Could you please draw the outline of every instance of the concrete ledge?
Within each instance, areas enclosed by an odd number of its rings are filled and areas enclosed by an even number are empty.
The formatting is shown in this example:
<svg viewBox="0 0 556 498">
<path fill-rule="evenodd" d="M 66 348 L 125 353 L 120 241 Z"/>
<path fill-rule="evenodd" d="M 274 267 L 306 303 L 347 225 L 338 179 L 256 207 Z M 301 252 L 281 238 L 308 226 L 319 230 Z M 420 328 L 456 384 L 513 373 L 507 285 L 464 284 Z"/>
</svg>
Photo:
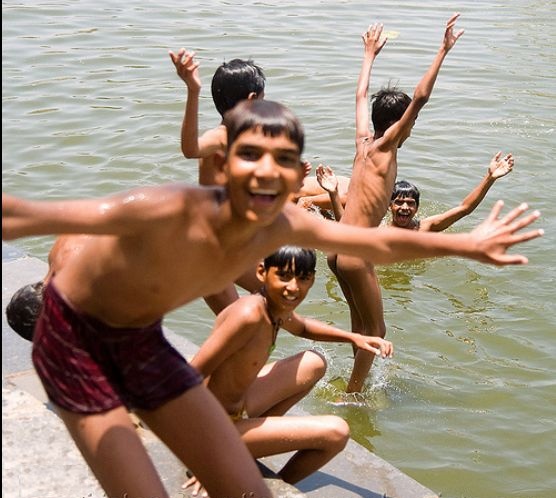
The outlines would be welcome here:
<svg viewBox="0 0 556 498">
<path fill-rule="evenodd" d="M 46 274 L 47 264 L 35 258 L 30 258 L 3 242 L 2 251 L 2 378 L 2 433 L 3 439 L 2 496 L 24 498 L 107 498 L 79 453 L 61 421 L 49 407 L 47 399 L 30 361 L 30 343 L 21 338 L 8 326 L 5 316 L 5 308 L 14 292 L 22 286 L 39 280 Z M 286 498 L 352 498 L 438 498 L 436 494 L 352 440 L 344 451 L 320 470 L 294 487 L 284 483 L 273 474 L 292 454 L 288 454 L 260 459 L 266 481 L 275 497 Z M 172 498 L 184 498 L 190 495 L 179 488 L 186 478 L 184 466 L 150 430 L 141 430 L 141 436 Z M 185 357 L 192 357 L 199 347 L 168 329 L 165 335 Z M 305 414 L 302 410 L 295 408 L 290 412 L 295 415 Z"/>
</svg>

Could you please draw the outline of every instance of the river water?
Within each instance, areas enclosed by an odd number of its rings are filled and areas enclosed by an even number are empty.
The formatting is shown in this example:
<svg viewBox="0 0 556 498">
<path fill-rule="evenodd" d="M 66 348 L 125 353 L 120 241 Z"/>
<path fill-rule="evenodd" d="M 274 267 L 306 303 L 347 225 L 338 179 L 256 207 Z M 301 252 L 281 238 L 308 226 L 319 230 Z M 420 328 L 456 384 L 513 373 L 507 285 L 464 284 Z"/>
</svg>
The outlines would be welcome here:
<svg viewBox="0 0 556 498">
<path fill-rule="evenodd" d="M 362 399 L 341 394 L 352 363 L 348 345 L 317 344 L 329 360 L 329 374 L 302 404 L 311 413 L 335 413 L 348 419 L 354 439 L 444 497 L 501 497 L 548 498 L 556 494 L 555 266 L 556 182 L 553 170 L 556 117 L 556 2 L 548 0 L 391 2 L 334 1 L 146 1 L 124 2 L 53 0 L 3 3 L 2 118 L 2 189 L 29 198 L 95 197 L 141 185 L 196 179 L 196 162 L 182 158 L 178 142 L 186 89 L 175 73 L 166 51 L 183 47 L 197 51 L 203 83 L 199 122 L 202 131 L 219 123 L 210 95 L 210 79 L 219 63 L 234 58 L 253 58 L 267 73 L 266 97 L 289 105 L 304 122 L 307 136 L 306 159 L 333 165 L 337 173 L 349 175 L 354 152 L 354 92 L 362 54 L 361 32 L 376 21 L 398 35 L 389 41 L 374 65 L 371 92 L 391 81 L 410 94 L 437 51 L 445 22 L 454 10 L 462 12 L 458 25 L 466 30 L 442 68 L 431 99 L 421 114 L 412 135 L 399 153 L 399 176 L 417 184 L 422 192 L 421 216 L 427 216 L 456 205 L 480 179 L 495 151 L 514 152 L 515 170 L 497 183 L 475 213 L 452 227 L 454 232 L 469 230 L 485 216 L 495 199 L 502 197 L 511 208 L 524 200 L 541 211 L 545 236 L 518 249 L 530 258 L 529 266 L 498 268 L 460 259 L 427 260 L 380 268 L 388 336 L 396 345 L 396 358 L 378 363 Z M 299 312 L 348 328 L 349 314 L 337 284 L 320 253 L 317 282 Z M 166 325 L 200 344 L 209 332 L 213 317 L 201 300 L 169 315 Z M 277 359 L 313 345 L 282 332 L 274 355 Z M 14 242 L 32 255 L 45 259 L 53 238 L 39 237 Z"/>
</svg>

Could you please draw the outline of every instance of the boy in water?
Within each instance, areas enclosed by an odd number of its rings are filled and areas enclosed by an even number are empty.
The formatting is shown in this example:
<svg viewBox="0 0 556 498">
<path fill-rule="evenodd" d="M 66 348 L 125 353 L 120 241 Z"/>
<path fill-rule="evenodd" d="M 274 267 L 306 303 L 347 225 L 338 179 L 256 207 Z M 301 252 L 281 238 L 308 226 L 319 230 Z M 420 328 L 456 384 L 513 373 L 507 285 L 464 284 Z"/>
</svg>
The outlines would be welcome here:
<svg viewBox="0 0 556 498">
<path fill-rule="evenodd" d="M 415 218 L 419 207 L 420 193 L 417 187 L 403 180 L 395 183 L 390 204 L 390 209 L 392 216 L 390 225 L 395 227 L 425 231 L 432 231 L 439 232 L 448 228 L 460 219 L 473 212 L 483 199 L 496 180 L 503 177 L 513 170 L 514 159 L 511 153 L 502 158 L 502 152 L 498 152 L 492 158 L 487 172 L 480 183 L 467 195 L 459 205 L 442 213 L 419 220 Z"/>
<path fill-rule="evenodd" d="M 99 199 L 46 201 L 27 200 L 2 193 L 2 240 L 49 234 L 91 234 L 78 254 L 68 260 L 48 282 L 33 341 L 33 362 L 49 397 L 95 475 L 109 496 L 168 496 L 125 408 L 129 406 L 200 480 L 211 496 L 270 496 L 252 457 L 219 402 L 201 382 L 199 374 L 164 340 L 161 319 L 167 313 L 199 297 L 216 293 L 285 243 L 348 254 L 379 264 L 449 255 L 466 257 L 497 265 L 527 263 L 526 257 L 505 253 L 510 246 L 541 236 L 541 229 L 517 234 L 541 215 L 537 211 L 525 216 L 525 203 L 499 219 L 502 203 L 498 201 L 485 222 L 468 234 L 423 233 L 411 230 L 363 228 L 317 218 L 289 201 L 291 194 L 299 189 L 304 174 L 301 159 L 304 143 L 303 128 L 292 112 L 278 103 L 261 100 L 244 100 L 225 116 L 228 150 L 224 166 L 228 181 L 225 187 L 207 187 L 176 184 L 140 188 Z"/>
<path fill-rule="evenodd" d="M 372 117 L 374 133 L 369 132 L 368 88 L 372 64 L 386 42 L 386 38 L 381 38 L 382 25 L 374 24 L 363 34 L 364 56 L 356 91 L 356 150 L 347 201 L 344 212 L 339 223 L 365 227 L 377 227 L 386 213 L 397 173 L 397 151 L 409 136 L 419 113 L 430 97 L 437 76 L 443 61 L 463 32 L 453 33 L 453 28 L 460 14 L 454 14 L 447 22 L 443 41 L 433 62 L 415 89 L 413 99 L 394 88 L 383 89 L 373 96 Z M 352 330 L 368 335 L 384 337 L 386 333 L 381 292 L 373 263 L 345 254 L 330 254 L 327 262 L 336 276 L 349 306 Z M 347 392 L 361 392 L 375 356 L 364 351 L 355 351 L 354 367 L 347 387 Z"/>
<path fill-rule="evenodd" d="M 262 286 L 257 293 L 241 297 L 219 314 L 212 332 L 191 362 L 205 378 L 208 387 L 222 404 L 234 422 L 245 443 L 255 458 L 293 451 L 296 452 L 277 474 L 285 481 L 293 484 L 315 472 L 343 449 L 349 437 L 349 428 L 343 419 L 335 416 L 283 416 L 290 408 L 304 397 L 324 375 L 326 368 L 325 358 L 313 351 L 304 351 L 290 357 L 266 364 L 275 344 L 279 329 L 283 327 L 294 335 L 318 341 L 346 342 L 385 357 L 391 357 L 393 349 L 391 343 L 380 338 L 346 332 L 316 320 L 302 317 L 294 311 L 306 297 L 315 280 L 317 254 L 314 250 L 284 245 L 258 265 L 257 274 Z M 200 490 L 200 483 L 193 478 L 183 486 L 194 485 L 194 496 Z"/>
</svg>

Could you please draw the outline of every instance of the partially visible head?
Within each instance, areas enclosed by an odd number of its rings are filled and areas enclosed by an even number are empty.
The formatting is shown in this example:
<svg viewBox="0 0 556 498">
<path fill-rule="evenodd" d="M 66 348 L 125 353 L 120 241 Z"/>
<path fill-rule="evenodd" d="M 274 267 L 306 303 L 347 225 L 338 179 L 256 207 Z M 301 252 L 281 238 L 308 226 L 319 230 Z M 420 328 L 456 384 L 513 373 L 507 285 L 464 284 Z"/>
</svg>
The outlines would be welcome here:
<svg viewBox="0 0 556 498">
<path fill-rule="evenodd" d="M 274 253 L 265 258 L 259 265 L 257 273 L 259 280 L 263 283 L 265 295 L 274 305 L 291 311 L 301 303 L 314 283 L 316 270 L 316 250 L 290 246 L 282 246 Z"/>
<path fill-rule="evenodd" d="M 392 214 L 392 225 L 403 228 L 410 228 L 412 221 L 418 210 L 420 197 L 420 192 L 416 186 L 404 180 L 402 180 L 395 183 L 390 202 L 390 207 Z"/>
<path fill-rule="evenodd" d="M 266 136 L 276 137 L 283 134 L 295 144 L 299 150 L 299 156 L 301 157 L 304 147 L 304 131 L 300 122 L 293 112 L 285 106 L 279 103 L 267 100 L 244 100 L 224 115 L 224 122 L 227 132 L 227 142 L 228 150 L 239 136 L 244 132 L 248 130 L 260 130 Z"/>
<path fill-rule="evenodd" d="M 14 331 L 23 338 L 32 342 L 35 325 L 43 303 L 43 282 L 40 281 L 35 283 L 26 285 L 15 292 L 6 308 L 6 312 L 7 322 Z"/>
<path fill-rule="evenodd" d="M 373 94 L 371 98 L 372 102 L 372 120 L 374 131 L 377 136 L 382 136 L 387 129 L 400 119 L 411 102 L 411 98 L 405 93 L 392 86 L 388 86 Z"/>
<path fill-rule="evenodd" d="M 225 62 L 218 67 L 212 79 L 211 90 L 214 103 L 217 110 L 222 116 L 241 101 L 250 98 L 264 98 L 265 76 L 261 68 L 251 60 L 234 59 L 228 62 Z"/>
</svg>

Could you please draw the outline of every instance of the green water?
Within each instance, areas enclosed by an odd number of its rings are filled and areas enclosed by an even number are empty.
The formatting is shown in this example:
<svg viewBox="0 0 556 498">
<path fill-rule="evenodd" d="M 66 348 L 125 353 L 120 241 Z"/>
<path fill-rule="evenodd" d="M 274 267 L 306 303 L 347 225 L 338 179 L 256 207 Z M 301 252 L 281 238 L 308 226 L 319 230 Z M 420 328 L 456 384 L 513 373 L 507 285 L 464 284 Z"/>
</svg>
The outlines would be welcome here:
<svg viewBox="0 0 556 498">
<path fill-rule="evenodd" d="M 196 179 L 196 163 L 180 156 L 179 135 L 186 87 L 175 74 L 166 51 L 183 47 L 197 51 L 203 83 L 200 123 L 203 130 L 219 123 L 210 95 L 210 77 L 222 60 L 252 57 L 267 73 L 267 98 L 289 104 L 305 124 L 307 138 L 306 159 L 331 164 L 339 174 L 349 175 L 354 152 L 354 92 L 362 54 L 360 35 L 369 23 L 379 21 L 400 35 L 388 43 L 376 61 L 371 91 L 391 80 L 410 93 L 430 63 L 441 40 L 445 20 L 456 10 L 463 13 L 458 24 L 467 31 L 445 61 L 432 97 L 399 155 L 399 177 L 417 183 L 422 193 L 422 217 L 452 207 L 480 180 L 491 156 L 498 150 L 514 152 L 515 171 L 498 182 L 475 213 L 454 226 L 454 231 L 470 230 L 500 197 L 511 207 L 524 200 L 541 210 L 545 237 L 518 248 L 531 259 L 525 267 L 497 268 L 459 259 L 423 261 L 380 268 L 389 338 L 396 344 L 394 360 L 378 363 L 363 399 L 347 397 L 340 392 L 352 365 L 348 345 L 317 344 L 329 359 L 329 375 L 302 405 L 312 413 L 336 413 L 348 419 L 355 439 L 445 498 L 549 497 L 556 495 L 555 267 L 555 178 L 553 167 L 556 120 L 556 4 L 552 1 L 375 2 L 211 1 L 116 2 L 64 1 L 3 2 L 3 134 L 3 191 L 34 198 L 64 198 L 98 196 L 143 184 Z M 348 328 L 350 314 L 321 254 L 317 282 L 300 312 Z M 214 317 L 200 300 L 170 315 L 165 324 L 199 344 L 208 334 Z M 276 359 L 314 345 L 281 333 Z M 45 259 L 53 238 L 17 240 L 18 247 Z"/>
</svg>

